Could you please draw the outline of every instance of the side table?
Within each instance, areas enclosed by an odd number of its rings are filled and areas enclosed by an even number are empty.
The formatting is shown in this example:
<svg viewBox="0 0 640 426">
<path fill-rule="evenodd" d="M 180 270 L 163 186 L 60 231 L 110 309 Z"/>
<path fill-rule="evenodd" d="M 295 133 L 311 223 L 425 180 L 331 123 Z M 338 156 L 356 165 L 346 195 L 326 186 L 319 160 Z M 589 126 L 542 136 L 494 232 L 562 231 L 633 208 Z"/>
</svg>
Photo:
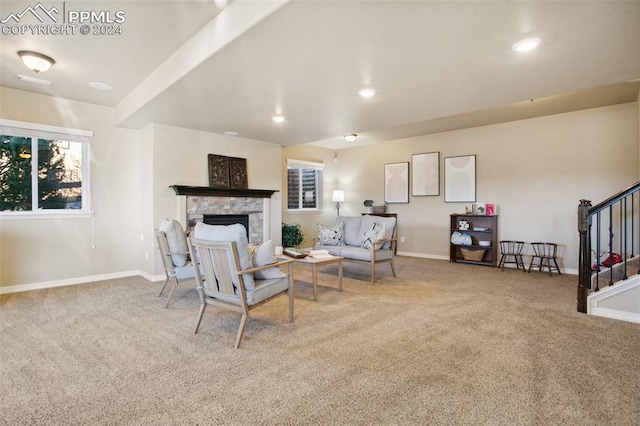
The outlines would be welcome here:
<svg viewBox="0 0 640 426">
<path fill-rule="evenodd" d="M 334 256 L 327 258 L 314 258 L 310 256 L 303 258 L 294 258 L 284 255 L 280 258 L 293 259 L 294 264 L 311 265 L 312 269 L 313 301 L 317 301 L 317 297 L 318 267 L 327 265 L 337 263 L 339 267 L 339 273 L 337 279 L 337 287 L 338 291 L 342 292 L 343 264 L 343 257 L 339 256 Z"/>
</svg>

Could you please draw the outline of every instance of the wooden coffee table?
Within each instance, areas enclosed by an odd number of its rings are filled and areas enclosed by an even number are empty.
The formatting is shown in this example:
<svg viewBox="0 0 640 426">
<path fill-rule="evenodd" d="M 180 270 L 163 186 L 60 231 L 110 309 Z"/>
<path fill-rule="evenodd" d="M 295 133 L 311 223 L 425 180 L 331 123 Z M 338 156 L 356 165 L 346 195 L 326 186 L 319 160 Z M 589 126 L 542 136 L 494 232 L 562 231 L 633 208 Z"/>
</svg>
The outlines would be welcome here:
<svg viewBox="0 0 640 426">
<path fill-rule="evenodd" d="M 314 258 L 310 256 L 303 258 L 293 258 L 294 264 L 311 265 L 312 269 L 313 300 L 317 301 L 317 285 L 318 279 L 317 277 L 318 267 L 327 265 L 337 263 L 339 267 L 339 272 L 337 280 L 337 287 L 340 292 L 342 292 L 343 264 L 343 257 L 339 256 L 333 256 L 329 258 Z M 292 257 L 284 255 L 283 258 L 292 259 Z"/>
</svg>

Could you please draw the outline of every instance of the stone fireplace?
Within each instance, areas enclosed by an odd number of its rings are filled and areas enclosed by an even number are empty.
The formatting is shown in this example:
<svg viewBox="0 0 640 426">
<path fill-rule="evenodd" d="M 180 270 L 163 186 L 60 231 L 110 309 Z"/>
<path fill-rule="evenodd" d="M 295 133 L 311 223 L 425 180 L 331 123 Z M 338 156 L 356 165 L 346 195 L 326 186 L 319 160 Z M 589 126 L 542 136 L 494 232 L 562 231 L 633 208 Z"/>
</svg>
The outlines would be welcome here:
<svg viewBox="0 0 640 426">
<path fill-rule="evenodd" d="M 248 226 L 248 238 L 250 244 L 260 244 L 269 239 L 269 209 L 270 197 L 276 190 L 223 189 L 174 185 L 172 187 L 178 196 L 178 219 L 184 221 L 183 226 L 189 231 L 193 230 L 197 222 L 204 221 L 205 216 L 221 216 L 234 217 L 247 216 Z M 224 219 L 227 223 L 243 223 L 238 221 L 231 221 Z"/>
</svg>

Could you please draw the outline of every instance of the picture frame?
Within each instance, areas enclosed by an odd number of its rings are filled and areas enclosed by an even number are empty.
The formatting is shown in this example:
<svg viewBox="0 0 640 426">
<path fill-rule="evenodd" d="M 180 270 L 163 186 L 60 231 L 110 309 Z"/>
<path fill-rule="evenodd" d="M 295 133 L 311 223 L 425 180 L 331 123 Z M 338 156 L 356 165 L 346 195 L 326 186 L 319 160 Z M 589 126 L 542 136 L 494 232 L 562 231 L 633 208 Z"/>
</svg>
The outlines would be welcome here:
<svg viewBox="0 0 640 426">
<path fill-rule="evenodd" d="M 445 180 L 444 184 L 445 192 L 445 202 L 467 202 L 476 203 L 476 155 L 467 155 L 465 156 L 446 157 L 444 160 L 444 174 Z"/>
<path fill-rule="evenodd" d="M 491 203 L 488 203 L 486 204 L 485 215 L 490 216 L 495 215 L 496 213 L 495 204 Z"/>
<path fill-rule="evenodd" d="M 229 166 L 228 157 L 214 154 L 208 154 L 208 165 L 209 187 L 214 188 L 230 188 L 229 175 Z"/>
<path fill-rule="evenodd" d="M 440 152 L 425 153 L 413 154 L 411 167 L 412 177 L 411 181 L 412 189 L 412 196 L 440 196 L 440 171 L 439 167 L 440 157 Z"/>
<path fill-rule="evenodd" d="M 229 188 L 248 189 L 247 164 L 247 160 L 244 158 L 228 157 L 229 181 Z"/>
<path fill-rule="evenodd" d="M 384 179 L 385 203 L 409 203 L 409 162 L 399 162 L 397 163 L 389 163 L 384 165 Z"/>
</svg>

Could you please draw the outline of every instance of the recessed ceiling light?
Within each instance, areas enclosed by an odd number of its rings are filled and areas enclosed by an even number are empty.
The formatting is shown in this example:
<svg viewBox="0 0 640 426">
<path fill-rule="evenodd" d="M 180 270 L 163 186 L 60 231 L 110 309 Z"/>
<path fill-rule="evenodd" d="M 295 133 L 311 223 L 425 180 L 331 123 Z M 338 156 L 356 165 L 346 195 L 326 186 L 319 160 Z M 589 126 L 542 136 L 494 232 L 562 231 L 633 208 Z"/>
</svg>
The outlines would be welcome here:
<svg viewBox="0 0 640 426">
<path fill-rule="evenodd" d="M 214 0 L 214 2 L 217 8 L 220 10 L 224 9 L 228 4 L 228 0 Z"/>
<path fill-rule="evenodd" d="M 225 134 L 223 135 L 232 136 L 238 136 L 239 134 L 238 132 L 232 131 L 227 131 L 223 132 Z"/>
<path fill-rule="evenodd" d="M 285 117 L 281 115 L 276 115 L 272 117 L 272 120 L 277 123 L 281 123 L 285 121 Z"/>
<path fill-rule="evenodd" d="M 374 89 L 370 88 L 366 88 L 364 89 L 363 89 L 358 92 L 361 97 L 367 98 L 372 97 L 376 92 Z"/>
<path fill-rule="evenodd" d="M 90 82 L 89 85 L 91 87 L 98 90 L 108 91 L 112 90 L 112 87 L 108 84 L 100 82 Z"/>
<path fill-rule="evenodd" d="M 541 41 L 539 38 L 530 38 L 519 41 L 512 46 L 512 50 L 520 52 L 525 52 L 530 51 L 536 48 L 540 45 Z"/>
</svg>

